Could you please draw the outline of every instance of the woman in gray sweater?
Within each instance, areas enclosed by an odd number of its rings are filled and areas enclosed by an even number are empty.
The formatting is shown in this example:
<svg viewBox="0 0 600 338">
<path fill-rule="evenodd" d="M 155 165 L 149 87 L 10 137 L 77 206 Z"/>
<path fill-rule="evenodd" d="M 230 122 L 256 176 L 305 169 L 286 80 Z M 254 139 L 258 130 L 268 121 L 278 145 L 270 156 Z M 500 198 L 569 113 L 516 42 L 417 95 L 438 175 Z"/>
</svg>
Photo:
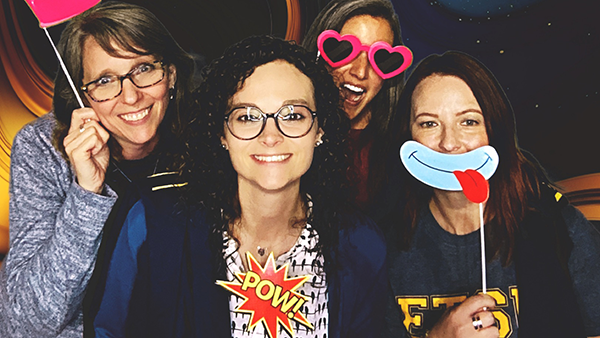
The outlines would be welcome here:
<svg viewBox="0 0 600 338">
<path fill-rule="evenodd" d="M 16 136 L 12 148 L 10 188 L 10 250 L 0 272 L 0 337 L 81 337 L 83 332 L 83 300 L 90 282 L 103 273 L 103 262 L 112 252 L 114 233 L 118 234 L 125 213 L 141 194 L 149 193 L 156 187 L 177 187 L 177 175 L 172 171 L 179 153 L 177 136 L 187 120 L 184 106 L 192 86 L 193 60 L 173 39 L 167 30 L 151 12 L 139 6 L 106 1 L 71 20 L 62 33 L 58 48 L 86 105 L 80 109 L 64 75 L 60 70 L 55 81 L 53 111 L 24 127 Z"/>
</svg>

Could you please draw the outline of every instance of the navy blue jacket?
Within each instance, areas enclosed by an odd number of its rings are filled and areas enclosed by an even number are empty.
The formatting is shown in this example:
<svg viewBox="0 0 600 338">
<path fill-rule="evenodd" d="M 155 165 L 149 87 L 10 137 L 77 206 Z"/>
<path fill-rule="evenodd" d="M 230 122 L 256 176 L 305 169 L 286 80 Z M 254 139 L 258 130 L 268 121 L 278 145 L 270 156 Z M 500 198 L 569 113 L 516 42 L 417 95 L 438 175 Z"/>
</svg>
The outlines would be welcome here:
<svg viewBox="0 0 600 338">
<path fill-rule="evenodd" d="M 131 209 L 118 241 L 109 270 L 105 293 L 95 324 L 97 336 L 160 337 L 230 337 L 229 293 L 221 287 L 216 285 L 213 271 L 214 260 L 208 244 L 209 227 L 202 212 L 189 214 L 185 211 L 174 212 L 177 201 L 174 193 L 168 192 L 144 197 Z M 375 224 L 364 216 L 346 215 L 341 217 L 345 227 L 340 233 L 339 244 L 336 254 L 339 267 L 336 271 L 327 271 L 329 302 L 329 337 L 379 337 L 384 323 L 385 300 L 387 287 L 386 251 L 383 237 Z"/>
</svg>

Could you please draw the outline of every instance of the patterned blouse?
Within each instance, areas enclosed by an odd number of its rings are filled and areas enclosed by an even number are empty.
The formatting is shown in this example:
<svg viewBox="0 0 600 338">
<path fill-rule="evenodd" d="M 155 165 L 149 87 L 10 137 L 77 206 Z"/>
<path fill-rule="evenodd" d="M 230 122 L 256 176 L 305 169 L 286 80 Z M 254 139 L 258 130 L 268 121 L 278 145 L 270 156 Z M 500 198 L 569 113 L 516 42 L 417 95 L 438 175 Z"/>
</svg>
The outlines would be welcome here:
<svg viewBox="0 0 600 338">
<path fill-rule="evenodd" d="M 317 245 L 318 234 L 308 223 L 299 236 L 295 245 L 287 252 L 276 258 L 275 262 L 278 269 L 285 264 L 289 264 L 288 273 L 288 278 L 307 275 L 312 276 L 300 287 L 296 291 L 308 297 L 308 299 L 300 311 L 313 326 L 314 331 L 295 321 L 291 321 L 291 326 L 297 338 L 326 338 L 328 333 L 328 315 L 327 302 L 328 298 L 323 256 L 314 251 L 309 251 Z M 231 327 L 231 333 L 232 337 L 268 338 L 269 336 L 262 321 L 258 323 L 250 333 L 247 329 L 250 319 L 250 314 L 233 312 L 245 300 L 232 293 L 230 297 Z M 245 272 L 235 240 L 224 233 L 224 247 L 223 252 L 227 267 L 227 281 L 233 281 L 237 272 Z M 279 323 L 278 332 L 278 337 L 283 338 L 293 337 Z"/>
</svg>

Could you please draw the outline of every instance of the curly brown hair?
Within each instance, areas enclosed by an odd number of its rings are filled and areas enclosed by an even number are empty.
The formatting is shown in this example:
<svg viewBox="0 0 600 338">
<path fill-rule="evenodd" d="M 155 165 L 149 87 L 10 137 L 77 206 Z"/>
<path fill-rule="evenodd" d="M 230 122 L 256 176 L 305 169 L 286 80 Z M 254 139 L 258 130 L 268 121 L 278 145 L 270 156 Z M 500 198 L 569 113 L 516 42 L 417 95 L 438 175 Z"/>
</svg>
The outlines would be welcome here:
<svg viewBox="0 0 600 338">
<path fill-rule="evenodd" d="M 315 149 L 312 163 L 309 169 L 301 178 L 300 193 L 312 201 L 313 206 L 307 220 L 320 236 L 315 250 L 324 255 L 327 266 L 333 262 L 333 253 L 338 242 L 338 233 L 341 226 L 338 215 L 349 208 L 346 173 L 348 166 L 346 139 L 350 124 L 348 119 L 339 106 L 339 94 L 331 76 L 323 65 L 318 63 L 301 47 L 292 42 L 268 36 L 258 36 L 245 39 L 229 47 L 221 57 L 213 61 L 203 72 L 204 81 L 196 93 L 197 108 L 192 112 L 194 117 L 185 136 L 188 152 L 186 161 L 183 166 L 183 172 L 189 182 L 185 199 L 188 206 L 204 209 L 208 220 L 213 226 L 210 243 L 214 252 L 222 252 L 223 231 L 228 231 L 230 222 L 239 218 L 241 213 L 238 198 L 237 174 L 232 165 L 228 152 L 222 148 L 221 137 L 224 133 L 224 118 L 229 109 L 230 100 L 235 93 L 243 87 L 245 81 L 257 67 L 278 60 L 283 60 L 294 66 L 310 79 L 314 87 L 318 126 L 324 131 L 323 144 Z"/>
</svg>

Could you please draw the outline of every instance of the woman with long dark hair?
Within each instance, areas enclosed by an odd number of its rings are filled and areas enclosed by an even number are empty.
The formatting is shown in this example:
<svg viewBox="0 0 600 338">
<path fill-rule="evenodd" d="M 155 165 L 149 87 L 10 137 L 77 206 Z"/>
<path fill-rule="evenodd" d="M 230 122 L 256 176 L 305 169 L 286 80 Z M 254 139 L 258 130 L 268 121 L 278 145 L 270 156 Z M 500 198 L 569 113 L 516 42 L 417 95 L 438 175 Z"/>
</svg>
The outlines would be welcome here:
<svg viewBox="0 0 600 338">
<path fill-rule="evenodd" d="M 396 219 L 389 224 L 392 233 L 389 237 L 389 273 L 395 302 L 388 308 L 389 323 L 396 336 L 407 330 L 410 336 L 445 337 L 573 337 L 596 336 L 600 334 L 600 315 L 596 309 L 600 290 L 596 282 L 600 277 L 600 236 L 583 216 L 553 189 L 542 168 L 533 157 L 518 146 L 513 111 L 507 97 L 492 73 L 481 63 L 469 55 L 458 52 L 448 52 L 442 55 L 431 55 L 418 65 L 408 80 L 400 100 L 398 117 L 393 126 L 400 137 L 395 144 L 398 148 L 407 140 L 413 140 L 440 154 L 465 154 L 487 145 L 494 147 L 499 157 L 497 170 L 489 180 L 489 198 L 483 207 L 487 263 L 487 295 L 482 295 L 479 205 L 470 201 L 462 191 L 449 191 L 429 187 L 412 178 L 404 171 L 406 205 Z"/>
<path fill-rule="evenodd" d="M 367 51 L 361 51 L 350 62 L 335 63 L 335 67 L 325 62 L 324 55 L 319 57 L 320 61 L 327 64 L 339 89 L 343 108 L 351 121 L 350 142 L 352 164 L 349 177 L 354 188 L 355 201 L 358 206 L 377 221 L 384 215 L 388 204 L 395 200 L 388 194 L 382 193 L 389 179 L 389 164 L 384 160 L 388 147 L 389 124 L 396 111 L 397 101 L 404 84 L 404 73 L 384 78 L 375 69 L 369 60 Z M 341 35 L 354 35 L 363 46 L 371 46 L 378 42 L 384 42 L 391 46 L 403 46 L 398 18 L 390 1 L 386 0 L 332 0 L 317 16 L 303 40 L 302 45 L 317 56 L 318 38 L 324 31 L 333 30 Z"/>
</svg>

